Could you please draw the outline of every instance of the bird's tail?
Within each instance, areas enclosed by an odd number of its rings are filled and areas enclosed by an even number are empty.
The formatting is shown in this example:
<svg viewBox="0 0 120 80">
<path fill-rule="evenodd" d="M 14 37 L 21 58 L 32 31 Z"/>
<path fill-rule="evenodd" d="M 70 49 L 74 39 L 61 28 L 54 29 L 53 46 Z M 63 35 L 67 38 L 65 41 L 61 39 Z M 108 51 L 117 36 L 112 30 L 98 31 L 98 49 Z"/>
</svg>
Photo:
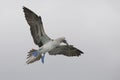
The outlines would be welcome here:
<svg viewBox="0 0 120 80">
<path fill-rule="evenodd" d="M 41 60 L 39 59 L 43 56 L 37 52 L 39 51 L 37 50 L 33 49 L 29 51 L 27 57 L 28 60 L 25 62 L 28 64 L 32 63 L 36 61 Z"/>
</svg>

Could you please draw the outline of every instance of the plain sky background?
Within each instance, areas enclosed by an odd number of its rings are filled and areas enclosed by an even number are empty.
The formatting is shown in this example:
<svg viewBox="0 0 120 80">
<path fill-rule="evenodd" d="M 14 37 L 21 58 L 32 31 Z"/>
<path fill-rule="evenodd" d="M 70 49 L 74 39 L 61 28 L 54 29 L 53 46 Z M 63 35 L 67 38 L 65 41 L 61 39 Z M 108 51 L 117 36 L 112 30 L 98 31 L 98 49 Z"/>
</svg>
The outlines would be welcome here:
<svg viewBox="0 0 120 80">
<path fill-rule="evenodd" d="M 120 1 L 118 0 L 1 0 L 0 3 L 0 80 L 55 80 L 120 80 Z M 26 56 L 28 51 L 33 48 L 38 49 L 38 48 L 33 42 L 33 40 L 30 33 L 29 27 L 24 17 L 24 14 L 22 9 L 23 5 L 29 8 L 39 15 L 41 15 L 46 33 L 52 38 L 57 38 L 63 36 L 65 36 L 68 42 L 84 52 L 84 55 L 83 55 L 79 57 L 66 57 L 61 55 L 59 56 L 51 56 L 47 54 L 45 58 L 45 64 L 42 64 L 41 61 L 36 62 L 30 65 L 26 65 Z"/>
</svg>

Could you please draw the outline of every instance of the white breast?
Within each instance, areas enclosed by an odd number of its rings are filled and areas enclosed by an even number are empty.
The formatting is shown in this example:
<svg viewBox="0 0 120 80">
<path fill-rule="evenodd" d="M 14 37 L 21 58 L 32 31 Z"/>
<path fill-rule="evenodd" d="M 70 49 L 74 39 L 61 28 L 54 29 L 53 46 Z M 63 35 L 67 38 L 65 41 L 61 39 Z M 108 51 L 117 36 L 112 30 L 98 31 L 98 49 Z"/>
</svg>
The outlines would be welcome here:
<svg viewBox="0 0 120 80">
<path fill-rule="evenodd" d="M 50 41 L 42 46 L 42 51 L 43 53 L 48 52 L 56 47 L 60 45 L 60 42 L 55 40 L 54 41 Z"/>
</svg>

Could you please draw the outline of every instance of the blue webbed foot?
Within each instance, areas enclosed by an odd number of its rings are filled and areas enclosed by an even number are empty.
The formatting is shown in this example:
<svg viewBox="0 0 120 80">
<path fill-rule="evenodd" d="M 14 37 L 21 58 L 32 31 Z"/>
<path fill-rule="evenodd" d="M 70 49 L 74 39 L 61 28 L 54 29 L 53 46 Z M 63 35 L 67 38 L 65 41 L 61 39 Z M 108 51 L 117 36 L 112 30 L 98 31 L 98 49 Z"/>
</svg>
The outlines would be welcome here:
<svg viewBox="0 0 120 80">
<path fill-rule="evenodd" d="M 35 51 L 31 54 L 35 57 L 39 56 L 38 55 L 38 51 Z"/>
</svg>

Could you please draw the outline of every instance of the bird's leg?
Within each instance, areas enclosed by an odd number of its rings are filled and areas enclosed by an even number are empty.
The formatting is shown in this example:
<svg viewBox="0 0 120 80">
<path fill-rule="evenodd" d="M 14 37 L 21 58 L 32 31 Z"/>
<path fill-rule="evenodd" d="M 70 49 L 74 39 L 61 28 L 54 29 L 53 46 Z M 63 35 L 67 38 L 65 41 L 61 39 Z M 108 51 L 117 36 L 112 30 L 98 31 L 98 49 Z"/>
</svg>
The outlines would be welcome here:
<svg viewBox="0 0 120 80">
<path fill-rule="evenodd" d="M 45 53 L 43 53 L 43 55 L 41 59 L 42 63 L 44 64 Z"/>
</svg>

